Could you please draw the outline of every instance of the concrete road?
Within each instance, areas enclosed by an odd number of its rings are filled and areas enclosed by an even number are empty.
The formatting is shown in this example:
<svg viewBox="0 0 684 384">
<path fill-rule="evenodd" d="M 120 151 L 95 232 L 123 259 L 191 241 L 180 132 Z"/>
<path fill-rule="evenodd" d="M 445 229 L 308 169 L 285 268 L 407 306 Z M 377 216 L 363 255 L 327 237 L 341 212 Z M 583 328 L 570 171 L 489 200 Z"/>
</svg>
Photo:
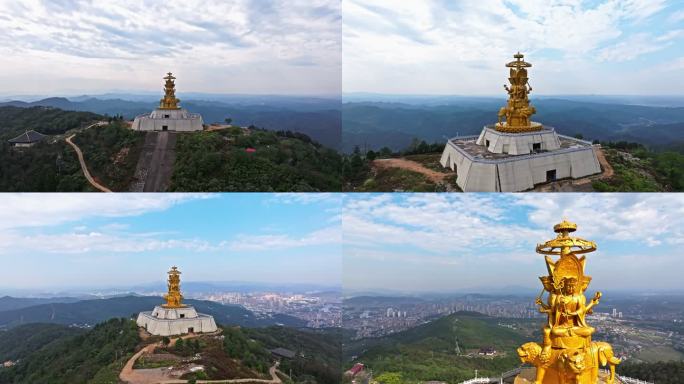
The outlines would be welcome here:
<svg viewBox="0 0 684 384">
<path fill-rule="evenodd" d="M 130 187 L 130 191 L 135 192 L 163 192 L 167 190 L 169 186 L 175 160 L 175 147 L 177 138 L 177 134 L 173 132 L 148 132 L 136 167 L 135 180 Z"/>
</svg>

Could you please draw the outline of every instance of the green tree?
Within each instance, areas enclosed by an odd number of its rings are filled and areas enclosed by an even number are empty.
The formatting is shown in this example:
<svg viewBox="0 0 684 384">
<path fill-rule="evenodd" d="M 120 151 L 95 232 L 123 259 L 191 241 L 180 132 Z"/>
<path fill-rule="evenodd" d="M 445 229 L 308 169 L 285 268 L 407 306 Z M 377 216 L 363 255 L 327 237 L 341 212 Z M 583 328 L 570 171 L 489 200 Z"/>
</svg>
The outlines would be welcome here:
<svg viewBox="0 0 684 384">
<path fill-rule="evenodd" d="M 386 372 L 376 377 L 376 379 L 379 383 L 384 384 L 403 384 L 402 376 L 400 373 L 392 372 Z"/>
</svg>

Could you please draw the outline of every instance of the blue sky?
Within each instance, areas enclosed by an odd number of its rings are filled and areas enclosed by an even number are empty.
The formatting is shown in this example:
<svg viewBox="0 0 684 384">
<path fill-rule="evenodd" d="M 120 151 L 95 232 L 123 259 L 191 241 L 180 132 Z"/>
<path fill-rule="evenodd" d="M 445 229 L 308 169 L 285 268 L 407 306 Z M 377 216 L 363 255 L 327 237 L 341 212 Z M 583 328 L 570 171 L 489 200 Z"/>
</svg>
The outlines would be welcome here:
<svg viewBox="0 0 684 384">
<path fill-rule="evenodd" d="M 684 83 L 684 2 L 673 0 L 467 0 L 460 1 L 426 0 L 397 2 L 389 0 L 346 0 L 342 2 L 344 59 L 343 64 L 343 88 L 345 92 L 363 92 L 413 94 L 503 95 L 502 85 L 507 81 L 507 70 L 504 66 L 518 50 L 526 54 L 526 60 L 533 64 L 530 81 L 536 94 L 619 94 L 642 95 L 682 95 Z"/>
<path fill-rule="evenodd" d="M 555 237 L 552 227 L 564 217 L 578 224 L 577 236 L 598 242 L 598 251 L 588 255 L 587 273 L 593 277 L 592 289 L 639 290 L 679 290 L 684 269 L 682 262 L 684 238 L 684 194 L 534 194 L 349 194 L 345 196 L 343 215 L 344 239 L 344 289 L 350 292 L 369 291 L 392 291 L 408 293 L 429 292 L 477 291 L 489 288 L 499 289 L 512 286 L 539 288 L 538 276 L 546 274 L 543 256 L 534 253 L 535 245 Z"/>
<path fill-rule="evenodd" d="M 5 194 L 0 202 L 0 256 L 4 272 L 1 287 L 17 289 L 36 288 L 123 287 L 161 281 L 170 266 L 177 265 L 189 281 L 226 281 L 318 284 L 328 286 L 339 285 L 341 280 L 341 227 L 340 220 L 341 196 L 325 194 L 266 194 L 251 193 L 199 195 L 175 194 Z"/>
<path fill-rule="evenodd" d="M 179 92 L 262 94 L 339 94 L 341 85 L 341 13 L 339 0 L 168 0 L 164 1 L 106 0 L 0 0 L 0 81 L 3 94 L 78 94 L 114 91 L 161 91 L 161 78 L 169 70 L 178 76 Z"/>
</svg>

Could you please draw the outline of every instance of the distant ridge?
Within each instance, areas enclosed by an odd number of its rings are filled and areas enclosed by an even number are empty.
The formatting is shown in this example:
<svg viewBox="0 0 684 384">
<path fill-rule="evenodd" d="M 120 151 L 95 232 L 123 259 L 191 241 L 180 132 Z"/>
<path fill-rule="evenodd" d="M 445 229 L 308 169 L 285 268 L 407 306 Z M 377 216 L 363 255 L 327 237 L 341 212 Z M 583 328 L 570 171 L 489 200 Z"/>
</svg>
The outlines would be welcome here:
<svg viewBox="0 0 684 384">
<path fill-rule="evenodd" d="M 111 318 L 122 317 L 130 317 L 142 311 L 149 311 L 164 301 L 161 297 L 147 296 L 125 296 L 107 299 L 85 300 L 69 303 L 48 303 L 0 312 L 0 328 L 9 328 L 28 323 L 51 323 L 69 325 L 91 326 Z M 224 305 L 215 302 L 199 300 L 185 300 L 186 304 L 194 305 L 198 312 L 205 313 L 213 316 L 218 324 L 257 327 L 281 324 L 296 327 L 305 327 L 306 322 L 288 315 L 277 314 L 270 316 L 259 316 L 241 306 L 235 305 Z"/>
</svg>

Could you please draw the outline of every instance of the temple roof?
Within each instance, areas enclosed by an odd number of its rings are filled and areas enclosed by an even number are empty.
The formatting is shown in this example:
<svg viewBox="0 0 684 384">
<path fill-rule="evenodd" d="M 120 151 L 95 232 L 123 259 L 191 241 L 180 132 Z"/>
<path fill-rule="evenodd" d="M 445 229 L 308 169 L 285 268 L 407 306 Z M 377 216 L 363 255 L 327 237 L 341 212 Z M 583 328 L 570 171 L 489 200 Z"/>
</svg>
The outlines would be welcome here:
<svg viewBox="0 0 684 384">
<path fill-rule="evenodd" d="M 16 137 L 7 141 L 10 143 L 19 144 L 29 143 L 33 143 L 38 142 L 44 139 L 47 136 L 33 130 L 29 130 Z"/>
</svg>

